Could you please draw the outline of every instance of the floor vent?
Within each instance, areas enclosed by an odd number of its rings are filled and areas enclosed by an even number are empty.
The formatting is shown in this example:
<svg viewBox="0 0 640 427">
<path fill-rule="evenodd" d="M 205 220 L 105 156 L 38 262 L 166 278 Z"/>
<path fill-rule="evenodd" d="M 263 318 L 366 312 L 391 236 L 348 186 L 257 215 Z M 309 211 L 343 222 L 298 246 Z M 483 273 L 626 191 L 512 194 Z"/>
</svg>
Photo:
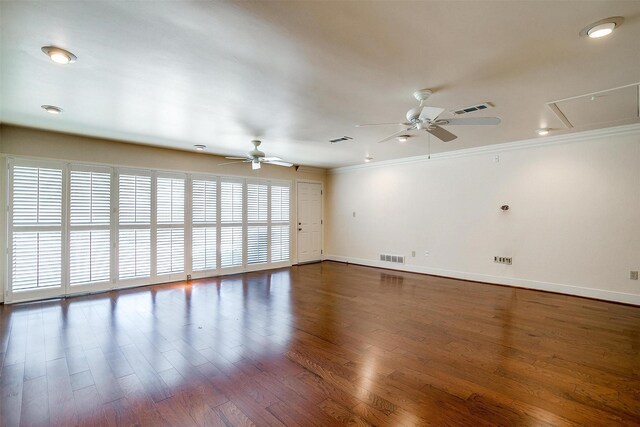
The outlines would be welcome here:
<svg viewBox="0 0 640 427">
<path fill-rule="evenodd" d="M 403 264 L 405 263 L 405 257 L 400 255 L 380 254 L 380 261 L 396 263 Z"/>
<path fill-rule="evenodd" d="M 492 107 L 489 103 L 483 103 L 476 105 L 467 107 L 455 110 L 452 111 L 453 114 L 460 115 L 472 112 L 487 109 Z"/>
</svg>

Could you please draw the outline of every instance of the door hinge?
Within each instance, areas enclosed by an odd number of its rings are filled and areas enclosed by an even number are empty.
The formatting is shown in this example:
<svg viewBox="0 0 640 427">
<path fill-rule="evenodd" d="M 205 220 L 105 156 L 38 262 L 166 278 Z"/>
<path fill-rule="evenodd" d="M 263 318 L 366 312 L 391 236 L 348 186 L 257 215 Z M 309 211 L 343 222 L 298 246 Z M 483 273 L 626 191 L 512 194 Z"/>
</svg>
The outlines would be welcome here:
<svg viewBox="0 0 640 427">
<path fill-rule="evenodd" d="M 321 226 L 323 224 L 323 220 L 321 220 Z"/>
<path fill-rule="evenodd" d="M 323 190 L 321 190 L 321 195 L 323 195 Z"/>
<path fill-rule="evenodd" d="M 323 254 L 323 250 L 321 248 L 321 254 Z"/>
</svg>

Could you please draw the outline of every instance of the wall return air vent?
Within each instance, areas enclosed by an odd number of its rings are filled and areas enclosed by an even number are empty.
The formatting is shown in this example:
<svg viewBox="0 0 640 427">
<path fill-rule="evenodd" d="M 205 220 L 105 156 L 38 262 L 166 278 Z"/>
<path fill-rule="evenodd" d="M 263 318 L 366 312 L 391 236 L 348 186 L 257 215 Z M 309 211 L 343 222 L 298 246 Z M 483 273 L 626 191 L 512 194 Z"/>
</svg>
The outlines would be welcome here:
<svg viewBox="0 0 640 427">
<path fill-rule="evenodd" d="M 380 254 L 380 261 L 396 263 L 403 264 L 405 263 L 405 257 L 400 255 Z"/>
</svg>

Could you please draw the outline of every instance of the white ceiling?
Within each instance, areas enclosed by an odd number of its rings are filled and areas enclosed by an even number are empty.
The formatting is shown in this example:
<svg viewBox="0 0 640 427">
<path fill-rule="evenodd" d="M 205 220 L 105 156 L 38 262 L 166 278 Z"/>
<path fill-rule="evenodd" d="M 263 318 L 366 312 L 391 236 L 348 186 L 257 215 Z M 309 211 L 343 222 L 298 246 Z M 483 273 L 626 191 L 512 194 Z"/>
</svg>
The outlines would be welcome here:
<svg viewBox="0 0 640 427">
<path fill-rule="evenodd" d="M 448 144 L 432 141 L 432 153 L 531 138 L 538 127 L 564 128 L 545 102 L 626 85 L 640 80 L 640 1 L 382 2 L 244 2 L 4 1 L 0 2 L 1 121 L 7 123 L 189 150 L 196 144 L 205 144 L 209 153 L 240 155 L 251 149 L 250 138 L 262 137 L 264 152 L 301 164 L 330 167 L 361 163 L 367 154 L 377 161 L 426 154 L 427 137 L 412 138 L 408 143 L 374 143 L 398 128 L 354 128 L 357 123 L 403 121 L 405 112 L 417 104 L 411 93 L 424 87 L 436 90 L 427 104 L 450 110 L 487 101 L 496 107 L 473 115 L 502 117 L 502 124 L 494 127 L 450 127 L 460 138 Z M 624 16 L 626 22 L 610 37 L 595 40 L 578 37 L 579 31 L 589 23 L 614 15 Z M 39 49 L 45 45 L 57 45 L 76 53 L 79 61 L 66 67 L 52 63 Z M 50 116 L 39 109 L 42 104 L 58 105 L 66 111 L 61 116 Z M 354 141 L 331 145 L 327 140 L 347 134 Z M 596 128 L 620 123 L 595 124 Z"/>
</svg>

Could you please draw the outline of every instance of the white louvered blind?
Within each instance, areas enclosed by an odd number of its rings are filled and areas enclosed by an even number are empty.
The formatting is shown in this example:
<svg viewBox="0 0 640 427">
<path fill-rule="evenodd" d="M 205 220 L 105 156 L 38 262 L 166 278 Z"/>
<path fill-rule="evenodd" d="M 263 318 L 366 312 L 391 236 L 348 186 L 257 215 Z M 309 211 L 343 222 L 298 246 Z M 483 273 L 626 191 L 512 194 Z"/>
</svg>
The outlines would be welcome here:
<svg viewBox="0 0 640 427">
<path fill-rule="evenodd" d="M 150 277 L 150 258 L 151 194 L 151 179 L 150 175 L 119 174 L 119 182 L 118 252 L 118 275 L 120 279 Z"/>
<path fill-rule="evenodd" d="M 12 210 L 11 239 L 11 287 L 13 291 L 58 287 L 62 286 L 62 186 L 63 180 L 62 169 L 13 165 L 11 169 L 11 195 Z"/>
<path fill-rule="evenodd" d="M 161 275 L 184 272 L 184 206 L 185 184 L 184 178 L 163 177 L 159 176 L 157 182 L 157 274 Z"/>
<path fill-rule="evenodd" d="M 110 213 L 111 173 L 103 171 L 72 170 L 70 172 L 70 213 L 69 266 L 69 281 L 71 286 L 100 282 L 110 281 L 111 254 L 110 235 Z"/>
<path fill-rule="evenodd" d="M 268 259 L 268 184 L 256 183 L 249 182 L 247 185 L 247 264 L 253 264 L 266 263 Z"/>
<path fill-rule="evenodd" d="M 235 267 L 243 266 L 243 182 L 241 181 L 222 179 L 220 183 L 220 216 L 221 220 L 220 235 L 220 263 L 222 268 Z"/>
<path fill-rule="evenodd" d="M 280 185 L 272 184 L 271 191 L 271 262 L 277 262 L 288 261 L 290 258 L 290 187 L 287 185 Z"/>
<path fill-rule="evenodd" d="M 192 179 L 192 271 L 213 270 L 217 268 L 217 231 L 216 227 L 217 219 L 217 181 L 212 179 Z"/>
</svg>

